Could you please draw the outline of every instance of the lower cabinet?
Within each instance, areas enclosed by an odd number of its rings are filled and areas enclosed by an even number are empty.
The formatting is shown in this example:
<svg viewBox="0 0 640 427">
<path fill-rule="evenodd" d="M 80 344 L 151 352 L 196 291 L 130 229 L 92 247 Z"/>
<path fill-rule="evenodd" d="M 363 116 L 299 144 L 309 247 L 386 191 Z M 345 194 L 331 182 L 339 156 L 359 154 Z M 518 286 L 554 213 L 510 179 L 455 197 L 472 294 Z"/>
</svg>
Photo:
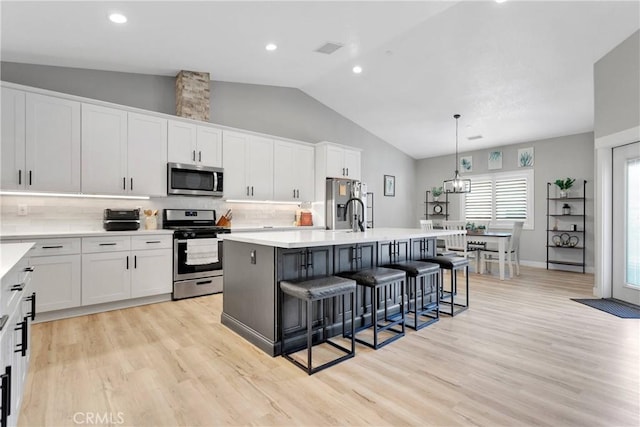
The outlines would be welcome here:
<svg viewBox="0 0 640 427">
<path fill-rule="evenodd" d="M 79 253 L 74 255 L 62 255 L 35 257 L 30 257 L 30 265 L 34 267 L 34 271 L 32 274 L 32 284 L 34 289 L 37 294 L 36 307 L 38 312 L 45 312 L 81 306 L 81 257 Z"/>
<path fill-rule="evenodd" d="M 82 305 L 89 305 L 127 299 L 131 297 L 130 251 L 124 252 L 111 252 L 84 254 L 82 256 Z"/>
<path fill-rule="evenodd" d="M 171 293 L 173 288 L 172 275 L 172 267 L 173 255 L 171 250 L 163 249 L 153 249 L 149 250 L 140 250 L 132 252 L 133 258 L 133 270 L 131 270 L 131 297 L 135 298 L 167 293 Z"/>
</svg>

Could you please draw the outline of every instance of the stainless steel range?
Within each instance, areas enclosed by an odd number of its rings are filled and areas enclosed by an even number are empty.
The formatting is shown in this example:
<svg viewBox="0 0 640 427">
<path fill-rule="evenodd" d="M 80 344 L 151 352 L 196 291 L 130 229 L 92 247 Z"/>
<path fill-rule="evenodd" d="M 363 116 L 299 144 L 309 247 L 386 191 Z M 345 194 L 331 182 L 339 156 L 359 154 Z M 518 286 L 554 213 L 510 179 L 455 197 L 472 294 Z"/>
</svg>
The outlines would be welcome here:
<svg viewBox="0 0 640 427">
<path fill-rule="evenodd" d="M 216 215 L 215 210 L 164 209 L 163 214 L 163 229 L 174 229 L 174 255 L 173 276 L 174 280 L 173 295 L 173 300 L 222 292 L 223 288 L 223 234 L 231 233 L 229 229 L 216 226 Z"/>
</svg>

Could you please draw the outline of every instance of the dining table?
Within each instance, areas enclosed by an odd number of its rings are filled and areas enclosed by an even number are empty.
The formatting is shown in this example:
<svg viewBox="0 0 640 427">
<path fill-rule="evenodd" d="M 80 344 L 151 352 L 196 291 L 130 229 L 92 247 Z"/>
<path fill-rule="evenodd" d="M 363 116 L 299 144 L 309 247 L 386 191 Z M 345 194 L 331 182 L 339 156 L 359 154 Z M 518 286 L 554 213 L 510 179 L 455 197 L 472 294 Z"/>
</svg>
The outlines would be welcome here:
<svg viewBox="0 0 640 427">
<path fill-rule="evenodd" d="M 507 249 L 509 245 L 509 241 L 512 235 L 510 232 L 499 232 L 485 231 L 484 233 L 474 232 L 467 230 L 467 242 L 489 243 L 493 243 L 497 244 L 498 252 L 499 276 L 501 281 L 505 279 L 505 258 Z M 510 271 L 512 271 L 511 267 Z"/>
</svg>

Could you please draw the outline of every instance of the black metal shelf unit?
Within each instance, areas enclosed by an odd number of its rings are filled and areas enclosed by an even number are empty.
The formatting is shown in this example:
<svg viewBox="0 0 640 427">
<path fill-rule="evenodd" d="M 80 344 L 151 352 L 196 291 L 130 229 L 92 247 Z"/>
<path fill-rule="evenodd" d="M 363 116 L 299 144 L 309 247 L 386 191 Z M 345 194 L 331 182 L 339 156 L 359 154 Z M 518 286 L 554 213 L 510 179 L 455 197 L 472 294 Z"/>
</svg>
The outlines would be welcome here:
<svg viewBox="0 0 640 427">
<path fill-rule="evenodd" d="M 546 249 L 546 267 L 548 270 L 550 265 L 560 265 L 578 267 L 582 267 L 582 273 L 585 273 L 586 261 L 585 253 L 586 235 L 586 187 L 587 181 L 583 179 L 582 197 L 552 197 L 551 194 L 553 183 L 547 183 L 547 206 Z M 573 253 L 575 251 L 581 251 L 581 262 L 556 259 L 560 254 Z M 569 205 L 570 209 L 575 209 L 579 213 L 558 213 L 564 204 Z M 573 228 L 568 225 L 565 220 L 570 220 L 581 222 L 581 229 L 578 229 L 578 224 L 573 223 Z M 563 251 L 570 248 L 572 251 Z M 550 224 L 553 218 L 554 224 Z"/>
<path fill-rule="evenodd" d="M 448 193 L 444 192 L 443 193 L 445 201 L 437 200 L 433 200 L 433 196 L 430 201 L 431 191 L 427 190 L 425 193 L 425 203 L 424 201 L 425 209 L 425 219 L 439 219 L 448 220 L 449 215 L 448 210 L 449 203 L 448 198 Z"/>
</svg>

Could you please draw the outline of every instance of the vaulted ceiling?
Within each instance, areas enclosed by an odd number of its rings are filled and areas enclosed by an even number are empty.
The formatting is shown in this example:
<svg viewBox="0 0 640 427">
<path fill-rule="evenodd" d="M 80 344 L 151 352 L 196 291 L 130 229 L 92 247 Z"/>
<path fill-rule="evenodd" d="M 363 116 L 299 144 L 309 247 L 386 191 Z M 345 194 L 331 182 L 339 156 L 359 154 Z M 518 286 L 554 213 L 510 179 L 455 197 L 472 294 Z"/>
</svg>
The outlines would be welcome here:
<svg viewBox="0 0 640 427">
<path fill-rule="evenodd" d="M 461 2 L 413 1 L 340 2 L 334 1 L 273 1 L 71 2 L 1 2 L 1 60 L 7 61 L 174 76 L 181 69 L 211 72 L 212 80 L 217 80 L 298 88 L 416 159 L 454 152 L 455 124 L 452 115 L 460 112 L 460 152 L 593 130 L 593 64 L 640 27 L 640 1 L 508 1 L 501 3 L 490 0 Z M 314 52 L 327 41 L 344 45 L 331 55 Z M 116 26 L 106 18 L 114 10 L 127 15 L 128 23 Z M 272 41 L 279 49 L 269 52 L 264 46 Z M 363 68 L 361 75 L 351 72 L 355 64 Z"/>
</svg>

